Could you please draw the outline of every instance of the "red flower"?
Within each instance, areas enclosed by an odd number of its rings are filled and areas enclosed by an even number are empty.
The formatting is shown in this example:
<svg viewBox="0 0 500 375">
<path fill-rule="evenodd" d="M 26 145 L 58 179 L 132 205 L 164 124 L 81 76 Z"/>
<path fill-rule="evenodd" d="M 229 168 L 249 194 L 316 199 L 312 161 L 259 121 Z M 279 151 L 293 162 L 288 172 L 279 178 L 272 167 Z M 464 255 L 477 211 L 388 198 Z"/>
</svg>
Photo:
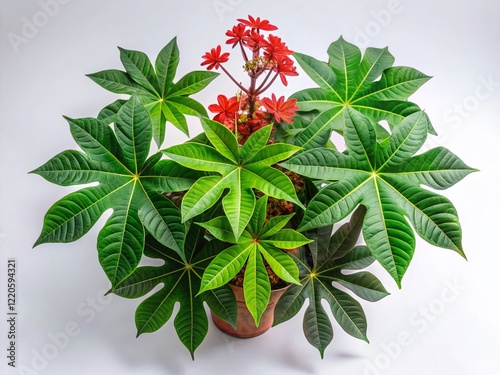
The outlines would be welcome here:
<svg viewBox="0 0 500 375">
<path fill-rule="evenodd" d="M 282 39 L 271 34 L 270 34 L 267 41 L 263 39 L 261 43 L 265 50 L 263 55 L 269 60 L 270 60 L 277 56 L 285 56 L 293 54 L 293 51 L 288 48 L 285 43 L 280 40 Z"/>
<path fill-rule="evenodd" d="M 243 38 L 243 42 L 245 46 L 246 46 L 252 50 L 258 50 L 258 48 L 262 46 L 262 42 L 264 41 L 264 37 L 258 32 L 254 30 L 250 32 L 249 30 L 249 34 Z"/>
<path fill-rule="evenodd" d="M 275 57 L 276 65 L 274 71 L 278 72 L 283 85 L 287 86 L 287 83 L 286 76 L 298 76 L 298 73 L 296 71 L 293 60 L 292 60 L 286 56 L 277 56 Z"/>
<path fill-rule="evenodd" d="M 214 113 L 217 113 L 213 119 L 221 123 L 225 123 L 226 120 L 234 121 L 235 114 L 238 109 L 239 104 L 235 96 L 228 99 L 225 95 L 218 95 L 217 100 L 219 104 L 213 104 L 208 106 L 209 110 Z"/>
<path fill-rule="evenodd" d="M 250 15 L 249 14 L 248 19 L 249 20 L 241 19 L 236 19 L 244 25 L 254 29 L 258 29 L 266 31 L 271 31 L 279 29 L 274 25 L 270 24 L 268 20 L 262 20 L 262 22 L 259 16 L 255 19 Z"/>
<path fill-rule="evenodd" d="M 292 99 L 285 101 L 285 97 L 283 96 L 276 100 L 275 94 L 272 95 L 271 99 L 267 98 L 263 98 L 262 102 L 265 107 L 269 113 L 273 115 L 277 122 L 293 123 L 292 117 L 295 116 L 295 112 L 300 108 L 296 104 L 296 99 Z"/>
<path fill-rule="evenodd" d="M 232 44 L 232 48 L 233 48 L 250 34 L 250 30 L 246 30 L 246 26 L 241 23 L 237 24 L 239 25 L 233 26 L 232 30 L 229 30 L 226 32 L 226 36 L 230 37 L 226 42 L 226 44 Z"/>
<path fill-rule="evenodd" d="M 205 59 L 206 60 L 201 63 L 202 67 L 204 65 L 208 65 L 206 70 L 211 70 L 214 68 L 217 70 L 220 66 L 220 64 L 228 61 L 229 57 L 230 54 L 226 52 L 221 55 L 221 47 L 220 45 L 216 47 L 218 48 L 213 48 L 212 47 L 211 52 L 207 52 L 201 57 Z"/>
</svg>

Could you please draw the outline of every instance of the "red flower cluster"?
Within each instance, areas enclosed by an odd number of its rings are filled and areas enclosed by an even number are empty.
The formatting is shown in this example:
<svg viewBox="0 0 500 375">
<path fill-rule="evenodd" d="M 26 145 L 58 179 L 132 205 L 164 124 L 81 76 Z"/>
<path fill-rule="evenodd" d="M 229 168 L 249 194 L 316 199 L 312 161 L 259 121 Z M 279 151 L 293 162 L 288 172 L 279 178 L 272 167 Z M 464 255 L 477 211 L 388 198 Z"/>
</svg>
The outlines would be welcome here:
<svg viewBox="0 0 500 375">
<path fill-rule="evenodd" d="M 217 99 L 219 103 L 210 105 L 207 109 L 216 114 L 213 119 L 223 124 L 233 132 L 237 126 L 237 131 L 241 138 L 240 140 L 242 144 L 252 133 L 265 126 L 275 122 L 293 123 L 292 119 L 299 107 L 296 106 L 296 99 L 285 100 L 284 95 L 278 99 L 273 93 L 271 98 L 263 98 L 261 101 L 258 97 L 253 103 L 252 112 L 250 109 L 250 104 L 247 95 L 241 95 L 239 98 L 235 96 L 228 98 L 223 95 L 219 95 Z"/>
<path fill-rule="evenodd" d="M 294 54 L 280 38 L 272 34 L 265 35 L 261 33 L 277 30 L 276 26 L 271 24 L 268 20 L 261 20 L 260 17 L 255 18 L 249 15 L 247 19 L 238 19 L 239 23 L 226 32 L 227 39 L 226 43 L 234 48 L 239 45 L 244 62 L 244 68 L 250 79 L 250 84 L 246 87 L 237 80 L 222 65 L 229 60 L 229 53 L 222 53 L 220 45 L 203 55 L 204 61 L 200 64 L 210 70 L 220 68 L 237 86 L 241 91 L 240 95 L 229 98 L 223 95 L 217 96 L 218 103 L 208 106 L 211 112 L 216 113 L 214 120 L 221 122 L 241 137 L 239 142 L 244 143 L 248 136 L 260 128 L 271 123 L 279 122 L 292 123 L 294 114 L 298 109 L 295 99 L 287 100 L 282 96 L 278 100 L 274 93 L 270 98 L 260 98 L 261 94 L 269 88 L 278 77 L 285 86 L 288 84 L 286 76 L 298 76 L 294 62 L 289 56 Z"/>
</svg>

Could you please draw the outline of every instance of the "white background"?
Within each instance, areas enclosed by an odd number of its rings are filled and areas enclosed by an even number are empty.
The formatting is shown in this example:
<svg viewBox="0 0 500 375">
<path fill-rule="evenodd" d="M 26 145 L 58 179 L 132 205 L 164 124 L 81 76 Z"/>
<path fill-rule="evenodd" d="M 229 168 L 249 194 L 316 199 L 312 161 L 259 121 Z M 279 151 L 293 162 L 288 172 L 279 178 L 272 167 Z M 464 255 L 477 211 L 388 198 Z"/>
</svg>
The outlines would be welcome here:
<svg viewBox="0 0 500 375">
<path fill-rule="evenodd" d="M 163 374 L 314 374 L 463 375 L 500 373 L 498 265 L 500 260 L 498 241 L 499 122 L 500 74 L 499 70 L 500 6 L 493 0 L 440 2 L 427 0 L 355 1 L 169 0 L 125 1 L 1 0 L 0 247 L 0 374 Z M 410 65 L 434 77 L 411 98 L 426 110 L 441 137 L 428 140 L 427 148 L 441 144 L 460 156 L 468 165 L 481 169 L 444 193 L 455 204 L 461 219 L 467 262 L 453 252 L 418 242 L 416 254 L 399 290 L 379 266 L 372 269 L 385 283 L 392 295 L 375 304 L 363 303 L 368 320 L 370 345 L 346 335 L 335 322 L 335 337 L 321 361 L 318 351 L 308 344 L 302 333 L 302 315 L 250 341 L 228 338 L 211 326 L 208 335 L 195 354 L 195 362 L 178 340 L 171 322 L 155 333 L 135 338 L 134 311 L 139 301 L 101 295 L 110 286 L 97 261 L 96 236 L 103 220 L 79 242 L 61 245 L 48 244 L 32 249 L 48 207 L 72 189 L 59 187 L 28 173 L 62 150 L 76 147 L 63 116 L 78 117 L 96 116 L 100 108 L 118 98 L 87 79 L 85 74 L 121 66 L 117 46 L 146 52 L 152 60 L 166 43 L 177 35 L 182 59 L 177 78 L 199 67 L 202 53 L 225 41 L 225 31 L 247 14 L 264 17 L 280 28 L 277 33 L 292 49 L 325 60 L 327 46 L 341 35 L 362 47 L 389 47 L 399 65 Z M 18 259 L 18 335 L 16 371 L 7 367 L 6 278 L 7 258 Z M 235 88 L 222 76 L 195 98 L 207 105 L 213 103 L 218 93 L 232 94 Z M 284 96 L 314 85 L 303 73 L 286 87 L 275 85 L 274 92 Z M 186 140 L 184 136 L 170 127 L 166 145 Z M 58 337 L 61 348 L 54 352 L 53 338 Z M 192 120 L 192 135 L 198 133 L 198 124 Z M 73 336 L 63 341 L 65 330 Z"/>
</svg>

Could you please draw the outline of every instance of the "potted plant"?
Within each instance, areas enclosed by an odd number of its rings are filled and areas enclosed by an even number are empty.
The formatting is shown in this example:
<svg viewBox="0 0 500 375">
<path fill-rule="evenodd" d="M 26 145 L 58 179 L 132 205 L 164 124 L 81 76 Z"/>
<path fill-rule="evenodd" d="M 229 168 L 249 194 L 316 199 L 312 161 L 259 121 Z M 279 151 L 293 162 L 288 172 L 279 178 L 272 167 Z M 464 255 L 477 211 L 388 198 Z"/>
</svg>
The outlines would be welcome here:
<svg viewBox="0 0 500 375">
<path fill-rule="evenodd" d="M 91 184 L 60 199 L 47 212 L 37 244 L 74 241 L 86 234 L 108 208 L 113 210 L 97 237 L 98 259 L 111 284 L 110 292 L 126 298 L 146 297 L 135 311 L 138 334 L 156 331 L 170 319 L 177 301 L 181 305 L 173 323 L 179 338 L 193 356 L 208 331 L 207 303 L 219 328 L 244 337 L 262 333 L 272 324 L 281 324 L 296 315 L 307 300 L 303 326 L 306 339 L 323 354 L 333 335 L 332 323 L 321 302 L 326 300 L 336 321 L 348 334 L 367 341 L 367 320 L 357 298 L 376 302 L 389 294 L 379 280 L 365 268 L 377 260 L 399 286 L 415 251 L 415 232 L 430 244 L 450 249 L 465 257 L 461 243 L 461 227 L 453 203 L 435 191 L 449 188 L 474 170 L 443 146 L 419 153 L 429 133 L 436 134 L 427 114 L 407 99 L 430 77 L 410 67 L 393 66 L 394 59 L 387 48 L 368 48 L 364 53 L 340 37 L 327 49 L 328 63 L 291 50 L 274 32 L 278 28 L 266 20 L 249 16 L 227 31 L 227 42 L 242 58 L 247 81 L 241 81 L 224 67 L 230 55 L 218 46 L 202 56 L 206 71 L 193 71 L 176 80 L 180 55 L 175 37 L 158 53 L 154 66 L 144 53 L 120 48 L 120 58 L 125 70 L 104 70 L 88 76 L 99 85 L 115 93 L 129 95 L 129 99 L 119 99 L 103 108 L 96 118 L 67 118 L 72 136 L 81 150 L 65 150 L 32 172 L 62 186 Z M 232 95 L 220 95 L 208 108 L 191 98 L 217 77 L 220 69 L 237 86 Z M 287 99 L 272 92 L 275 86 L 298 74 L 293 58 L 317 86 L 297 92 Z M 184 143 L 162 148 L 169 126 L 175 126 L 189 137 Z M 240 303 L 257 333 L 237 334 L 243 316 L 234 295 L 240 295 Z M 190 135 L 186 115 L 198 117 L 204 132 Z M 267 307 L 274 289 L 279 289 L 277 306 Z M 140 261 L 146 257 L 161 260 L 162 265 L 145 265 Z M 333 131 L 342 137 L 345 145 L 335 145 L 331 140 Z M 160 151 L 150 152 L 153 139 Z M 163 287 L 150 294 L 160 283 Z"/>
</svg>

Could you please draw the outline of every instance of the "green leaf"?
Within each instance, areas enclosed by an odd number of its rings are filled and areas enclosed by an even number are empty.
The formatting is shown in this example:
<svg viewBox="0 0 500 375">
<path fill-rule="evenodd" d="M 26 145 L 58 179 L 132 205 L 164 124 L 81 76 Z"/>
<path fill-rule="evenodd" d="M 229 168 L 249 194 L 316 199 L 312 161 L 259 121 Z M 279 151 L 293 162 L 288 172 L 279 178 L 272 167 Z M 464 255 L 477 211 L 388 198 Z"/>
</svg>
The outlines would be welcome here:
<svg viewBox="0 0 500 375">
<path fill-rule="evenodd" d="M 207 86 L 210 82 L 214 80 L 218 75 L 208 71 L 195 71 L 188 73 L 179 80 L 175 85 L 171 87 L 166 96 L 168 98 L 176 96 L 180 96 L 191 95 L 197 93 Z"/>
<path fill-rule="evenodd" d="M 152 124 L 153 135 L 156 143 L 159 145 L 163 143 L 165 139 L 166 133 L 165 135 L 166 128 L 165 126 L 166 118 L 162 109 L 163 103 L 160 101 L 153 101 L 150 97 L 145 98 L 147 99 L 141 98 L 142 101 L 149 113 Z"/>
<path fill-rule="evenodd" d="M 66 243 L 76 241 L 89 231 L 102 215 L 110 206 L 110 199 L 120 194 L 130 194 L 131 187 L 126 183 L 115 189 L 107 189 L 100 186 L 87 188 L 71 193 L 61 199 L 52 206 L 45 215 L 42 231 L 34 246 L 37 246 L 43 243 Z"/>
<path fill-rule="evenodd" d="M 102 87 L 114 93 L 121 94 L 125 94 L 132 95 L 137 92 L 138 87 L 137 85 L 126 72 L 121 71 L 112 69 L 113 70 L 106 70 L 86 75 L 91 79 Z"/>
<path fill-rule="evenodd" d="M 161 110 L 165 119 L 174 125 L 177 129 L 181 130 L 184 134 L 189 135 L 188 125 L 186 119 L 176 105 L 168 102 L 164 102 L 161 106 Z"/>
<path fill-rule="evenodd" d="M 217 239 L 224 242 L 237 243 L 227 217 L 223 216 L 219 216 L 209 221 L 202 223 L 196 223 L 206 229 Z"/>
<path fill-rule="evenodd" d="M 343 132 L 343 107 L 339 106 L 323 111 L 311 121 L 304 130 L 299 133 L 295 139 L 294 144 L 303 147 L 305 150 L 320 147 L 324 147 L 329 140 L 332 133 L 332 131 Z"/>
<path fill-rule="evenodd" d="M 220 316 L 234 326 L 236 325 L 237 311 L 236 301 L 230 288 L 226 287 L 197 295 L 200 285 L 200 276 L 207 265 L 222 249 L 222 244 L 216 241 L 206 242 L 203 228 L 192 225 L 186 239 L 185 252 L 186 260 L 182 260 L 179 255 L 150 237 L 146 239 L 145 255 L 150 258 L 163 261 L 163 265 L 155 266 L 142 266 L 137 268 L 135 272 L 117 286 L 113 292 L 118 295 L 128 298 L 141 298 L 155 289 L 154 293 L 143 300 L 137 308 L 135 319 L 138 335 L 149 332 L 155 332 L 168 322 L 172 316 L 176 302 L 180 306 L 174 321 L 174 326 L 180 340 L 193 356 L 195 351 L 203 341 L 208 331 L 208 321 L 203 303 L 205 301 Z"/>
<path fill-rule="evenodd" d="M 120 94 L 136 95 L 149 113 L 153 124 L 152 131 L 154 140 L 159 148 L 164 141 L 166 134 L 166 122 L 170 122 L 185 134 L 189 134 L 186 115 L 195 116 L 207 116 L 207 112 L 202 104 L 189 97 L 203 89 L 219 75 L 214 72 L 196 71 L 188 73 L 175 84 L 174 80 L 180 59 L 176 38 L 173 38 L 159 53 L 156 59 L 154 68 L 146 54 L 142 52 L 119 48 L 121 61 L 125 68 L 126 72 L 118 70 L 108 70 L 87 75 L 94 81 L 109 91 Z M 106 107 L 98 117 L 108 123 L 113 121 L 120 102 L 117 101 Z"/>
<path fill-rule="evenodd" d="M 113 285 L 115 285 L 129 276 L 137 267 L 142 256 L 142 250 L 144 246 L 145 232 L 136 211 L 132 210 L 127 206 L 115 211 L 99 233 L 97 247 L 99 254 L 99 261 L 103 269 Z"/>
<path fill-rule="evenodd" d="M 253 245 L 248 255 L 243 283 L 243 289 L 245 301 L 247 307 L 254 320 L 256 326 L 259 326 L 260 319 L 269 302 L 271 291 L 268 274 L 262 260 L 261 251 L 258 250 L 258 246 Z"/>
<path fill-rule="evenodd" d="M 138 211 L 139 216 L 146 229 L 154 238 L 165 246 L 172 249 L 178 253 L 182 260 L 185 256 L 183 252 L 184 244 L 185 229 L 181 221 L 179 209 L 169 200 L 162 195 L 155 192 L 151 192 Z"/>
<path fill-rule="evenodd" d="M 316 119 L 296 127 L 295 131 L 302 129 L 302 133 L 296 136 L 295 144 L 308 149 L 324 145 L 332 130 L 343 134 L 342 118 L 337 117 L 341 109 L 353 109 L 366 116 L 372 125 L 377 125 L 381 121 L 386 120 L 392 129 L 410 114 L 421 111 L 419 107 L 407 99 L 431 77 L 409 67 L 393 67 L 394 58 L 389 52 L 387 48 L 367 48 L 363 56 L 359 48 L 340 37 L 328 47 L 329 63 L 323 63 L 309 56 L 297 53 L 294 54 L 299 64 L 319 87 L 301 90 L 291 96 L 295 98 L 302 114 L 309 112 L 315 113 Z M 429 121 L 427 131 L 432 134 L 436 133 Z"/>
<path fill-rule="evenodd" d="M 256 325 L 258 325 L 262 314 L 268 304 L 271 287 L 268 274 L 264 265 L 263 260 L 264 258 L 276 275 L 288 283 L 299 284 L 299 271 L 297 266 L 289 255 L 278 248 L 290 249 L 304 245 L 312 241 L 292 229 L 280 230 L 293 215 L 288 215 L 282 220 L 274 220 L 278 217 L 266 221 L 266 212 L 267 196 L 262 196 L 256 203 L 254 212 L 249 221 L 249 226 L 238 239 L 234 237 L 231 228 L 231 224 L 226 216 L 218 217 L 207 222 L 198 224 L 206 229 L 218 240 L 235 244 L 216 257 L 207 268 L 203 276 L 201 292 L 222 286 L 231 280 L 246 264 L 243 287 L 246 304 L 254 319 Z"/>
<path fill-rule="evenodd" d="M 239 148 L 238 143 L 234 135 L 227 127 L 223 126 L 218 126 L 217 122 L 213 121 L 207 121 L 203 118 L 201 118 L 201 122 L 203 123 L 206 136 L 215 149 L 223 156 L 236 164 L 239 152 Z"/>
<path fill-rule="evenodd" d="M 303 328 L 307 341 L 319 351 L 322 359 L 323 358 L 325 350 L 333 338 L 333 329 L 329 318 L 321 303 L 320 291 L 315 289 L 315 285 L 311 283 L 309 295 L 311 296 L 311 302 L 304 313 L 303 324 Z"/>
<path fill-rule="evenodd" d="M 399 286 L 414 253 L 415 239 L 409 220 L 419 235 L 431 244 L 453 250 L 464 256 L 461 241 L 461 229 L 456 211 L 448 200 L 420 186 L 424 184 L 436 188 L 445 188 L 452 185 L 474 170 L 444 148 L 433 149 L 421 155 L 414 156 L 426 139 L 429 122 L 424 112 L 417 112 L 406 117 L 393 131 L 389 139 L 381 143 L 377 142 L 376 135 L 368 120 L 353 109 L 345 111 L 345 135 L 347 151 L 341 154 L 334 150 L 321 148 L 309 150 L 293 157 L 280 165 L 310 178 L 333 181 L 317 193 L 308 206 L 299 229 L 303 231 L 333 224 L 344 218 L 360 204 L 366 207 L 367 211 L 363 232 L 366 243 L 375 257 L 391 275 Z"/>
<path fill-rule="evenodd" d="M 170 247 L 182 257 L 185 232 L 178 208 L 157 193 L 187 190 L 199 176 L 196 172 L 190 171 L 172 161 L 160 161 L 161 154 L 156 154 L 148 158 L 152 130 L 148 114 L 137 98 L 133 97 L 118 110 L 114 131 L 104 122 L 94 118 L 68 119 L 73 137 L 84 152 L 65 151 L 33 171 L 52 182 L 64 185 L 72 185 L 98 182 L 99 186 L 85 187 L 62 198 L 49 209 L 44 219 L 42 231 L 34 246 L 48 242 L 70 242 L 78 239 L 90 230 L 106 210 L 112 209 L 113 213 L 99 233 L 98 240 L 99 260 L 114 289 L 122 281 L 133 273 L 139 263 L 143 250 L 145 228 Z"/>
<path fill-rule="evenodd" d="M 176 38 L 174 37 L 159 53 L 156 60 L 155 64 L 156 72 L 162 97 L 164 97 L 167 91 L 171 85 L 175 77 L 175 74 L 180 60 L 179 51 Z"/>
<path fill-rule="evenodd" d="M 148 113 L 139 101 L 137 97 L 132 97 L 118 112 L 115 126 L 115 130 L 118 142 L 121 147 L 124 162 L 126 163 L 128 169 L 137 174 L 138 174 L 148 156 L 152 135 L 151 122 Z"/>
<path fill-rule="evenodd" d="M 66 150 L 57 155 L 40 167 L 30 172 L 31 173 L 36 173 L 52 183 L 64 186 L 85 184 L 94 182 L 106 177 L 107 173 L 97 170 L 93 167 L 89 158 L 84 154 L 75 150 Z"/>
<path fill-rule="evenodd" d="M 299 270 L 294 262 L 285 252 L 278 250 L 271 246 L 268 246 L 268 243 L 261 242 L 258 247 L 259 250 L 268 264 L 280 279 L 288 283 L 299 284 L 298 280 L 299 276 Z"/>
<path fill-rule="evenodd" d="M 127 72 L 134 81 L 140 86 L 146 89 L 154 95 L 158 95 L 158 90 L 159 86 L 154 69 L 147 55 L 139 51 L 128 50 L 120 47 L 118 47 L 120 54 L 120 59 Z"/>
<path fill-rule="evenodd" d="M 278 231 L 271 236 L 265 235 L 261 237 L 261 241 L 265 243 L 273 246 L 278 248 L 290 250 L 295 249 L 308 243 L 311 242 L 308 238 L 292 229 L 283 229 Z"/>
<path fill-rule="evenodd" d="M 244 243 L 232 246 L 219 253 L 206 269 L 201 282 L 200 293 L 223 286 L 229 282 L 242 268 L 255 245 L 253 244 Z"/>
<path fill-rule="evenodd" d="M 388 294 L 380 281 L 373 275 L 367 272 L 361 272 L 350 275 L 339 275 L 337 280 L 333 280 L 343 286 L 347 288 L 353 292 L 360 297 L 366 300 L 371 302 L 375 302 L 387 296 Z"/>
<path fill-rule="evenodd" d="M 310 56 L 295 52 L 293 56 L 298 61 L 300 65 L 309 76 L 319 87 L 327 89 L 334 89 L 337 83 L 337 78 L 327 63 L 318 60 Z"/>
<path fill-rule="evenodd" d="M 202 125 L 212 145 L 205 145 L 189 142 L 162 150 L 171 159 L 188 168 L 203 171 L 214 172 L 219 175 L 203 177 L 194 184 L 183 199 L 181 210 L 184 222 L 200 214 L 208 209 L 228 190 L 223 199 L 223 207 L 231 225 L 235 238 L 239 238 L 248 224 L 253 212 L 255 204 L 255 195 L 251 188 L 255 188 L 266 194 L 277 198 L 286 200 L 303 207 L 297 196 L 291 180 L 282 172 L 270 166 L 297 152 L 300 148 L 290 145 L 267 145 L 259 140 L 269 136 L 271 125 L 260 129 L 255 134 L 254 141 L 246 148 L 240 149 L 237 145 L 236 137 L 221 124 L 213 120 L 203 119 Z"/>
<path fill-rule="evenodd" d="M 116 120 L 116 116 L 118 112 L 121 108 L 126 102 L 126 100 L 119 99 L 112 103 L 107 106 L 100 111 L 97 117 L 97 119 L 104 122 L 108 124 L 114 123 Z"/>
<path fill-rule="evenodd" d="M 368 342 L 366 335 L 367 324 L 365 315 L 360 304 L 356 300 L 346 293 L 335 288 L 330 284 L 322 284 L 322 293 L 327 301 L 329 302 L 334 317 L 347 333 L 356 338 L 358 338 Z"/>
<path fill-rule="evenodd" d="M 128 171 L 123 162 L 117 139 L 111 128 L 104 123 L 96 119 L 91 118 L 75 119 L 66 118 L 70 126 L 70 130 L 73 137 L 76 142 L 81 148 L 91 159 L 96 169 L 107 171 L 117 171 L 125 175 Z"/>
<path fill-rule="evenodd" d="M 345 292 L 338 289 L 339 284 L 351 290 L 360 297 L 370 301 L 380 300 L 388 294 L 378 279 L 367 271 L 357 272 L 351 272 L 368 266 L 375 260 L 366 246 L 355 246 L 361 230 L 366 210 L 360 207 L 351 217 L 350 221 L 342 225 L 335 233 L 331 234 L 332 226 L 322 227 L 307 233 L 316 241 L 308 245 L 308 250 L 316 252 L 315 256 L 309 257 L 302 247 L 297 254 L 292 256 L 299 268 L 302 285 L 292 285 L 284 294 L 276 305 L 274 325 L 282 323 L 292 318 L 301 310 L 305 302 L 309 300 L 309 304 L 305 311 L 303 327 L 305 336 L 310 344 L 317 348 L 322 358 L 326 349 L 333 337 L 333 329 L 329 317 L 323 307 L 322 301 L 326 300 L 332 311 L 334 318 L 343 330 L 354 337 L 367 341 L 366 332 L 367 325 L 365 315 L 360 304 L 351 296 Z M 343 271 L 352 270 L 347 274 Z"/>
</svg>

